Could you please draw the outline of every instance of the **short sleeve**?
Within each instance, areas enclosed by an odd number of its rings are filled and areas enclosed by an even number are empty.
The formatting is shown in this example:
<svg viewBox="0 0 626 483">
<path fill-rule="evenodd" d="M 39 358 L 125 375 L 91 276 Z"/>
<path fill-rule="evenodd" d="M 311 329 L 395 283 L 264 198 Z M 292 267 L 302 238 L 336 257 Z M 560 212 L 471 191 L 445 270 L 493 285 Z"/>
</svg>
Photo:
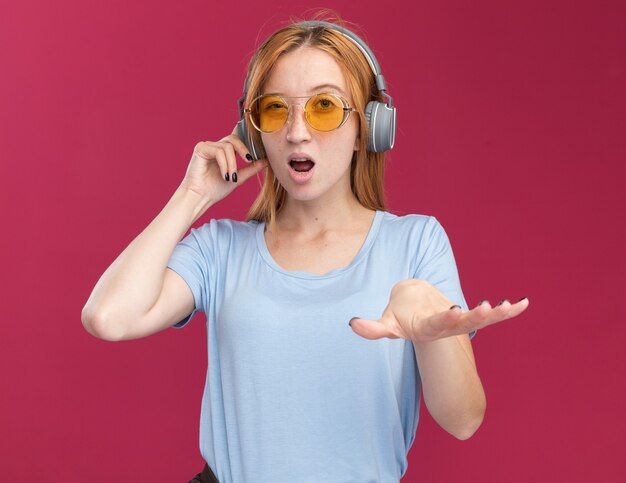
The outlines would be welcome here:
<svg viewBox="0 0 626 483">
<path fill-rule="evenodd" d="M 211 224 L 206 224 L 199 228 L 192 228 L 191 232 L 177 244 L 167 266 L 181 276 L 190 288 L 194 297 L 195 307 L 191 314 L 173 326 L 175 328 L 183 328 L 199 311 L 206 312 L 208 299 L 207 289 L 210 285 L 209 281 L 210 275 L 209 269 L 212 265 L 213 257 L 213 241 L 211 226 Z"/>
<path fill-rule="evenodd" d="M 451 245 L 445 231 L 439 222 L 434 217 L 430 217 L 425 225 L 420 242 L 420 257 L 414 278 L 425 280 L 437 288 L 447 297 L 456 304 L 460 305 L 464 310 L 468 310 L 468 306 L 463 295 L 457 268 Z M 476 335 L 476 331 L 469 333 L 470 340 Z"/>
</svg>

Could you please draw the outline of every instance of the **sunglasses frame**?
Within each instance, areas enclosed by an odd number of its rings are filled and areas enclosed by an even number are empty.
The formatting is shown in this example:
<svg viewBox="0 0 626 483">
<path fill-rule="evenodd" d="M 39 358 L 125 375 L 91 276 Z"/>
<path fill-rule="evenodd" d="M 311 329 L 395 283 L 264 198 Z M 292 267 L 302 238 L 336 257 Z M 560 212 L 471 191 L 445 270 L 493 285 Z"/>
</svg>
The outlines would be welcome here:
<svg viewBox="0 0 626 483">
<path fill-rule="evenodd" d="M 289 104 L 285 99 L 307 99 L 304 105 L 300 104 L 296 104 L 303 108 L 304 118 L 308 126 L 317 131 L 322 132 L 331 132 L 343 126 L 349 117 L 351 112 L 356 112 L 355 108 L 351 107 L 346 99 L 339 95 L 334 93 L 323 92 L 309 96 L 282 96 L 274 94 L 267 94 L 256 97 L 251 101 L 251 105 L 265 97 L 275 97 L 281 99 L 287 107 L 288 111 L 284 122 L 278 129 L 271 131 L 265 131 L 255 124 L 251 108 L 245 108 L 244 111 L 248 116 L 251 124 L 257 131 L 264 133 L 273 133 L 282 129 L 288 121 L 291 109 L 295 104 Z M 343 118 L 340 124 L 335 128 L 327 130 L 318 129 L 311 125 L 307 113 L 306 108 L 309 102 L 314 98 L 319 96 L 331 96 L 340 100 L 343 106 Z"/>
</svg>

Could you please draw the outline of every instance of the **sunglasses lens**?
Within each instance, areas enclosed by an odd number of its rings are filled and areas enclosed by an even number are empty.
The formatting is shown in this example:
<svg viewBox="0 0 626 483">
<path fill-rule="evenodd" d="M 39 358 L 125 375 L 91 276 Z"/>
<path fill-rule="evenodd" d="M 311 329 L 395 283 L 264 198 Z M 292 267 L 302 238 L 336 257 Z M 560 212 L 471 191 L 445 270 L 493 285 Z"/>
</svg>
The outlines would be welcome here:
<svg viewBox="0 0 626 483">
<path fill-rule="evenodd" d="M 345 114 L 344 105 L 340 98 L 331 94 L 320 94 L 310 98 L 305 107 L 305 111 L 309 124 L 315 129 L 321 131 L 330 131 L 339 127 L 344 120 Z"/>
<path fill-rule="evenodd" d="M 282 98 L 275 96 L 264 96 L 255 99 L 250 107 L 250 114 L 252 122 L 260 131 L 268 133 L 279 130 L 284 124 L 288 117 L 288 106 Z"/>
<path fill-rule="evenodd" d="M 331 131 L 341 126 L 347 115 L 344 103 L 339 97 L 332 94 L 320 94 L 312 96 L 305 104 L 305 114 L 308 124 L 313 128 L 319 131 Z M 289 116 L 289 107 L 285 100 L 279 96 L 267 95 L 255 99 L 249 109 L 250 118 L 254 126 L 260 131 L 267 133 L 278 131 L 283 127 Z"/>
</svg>

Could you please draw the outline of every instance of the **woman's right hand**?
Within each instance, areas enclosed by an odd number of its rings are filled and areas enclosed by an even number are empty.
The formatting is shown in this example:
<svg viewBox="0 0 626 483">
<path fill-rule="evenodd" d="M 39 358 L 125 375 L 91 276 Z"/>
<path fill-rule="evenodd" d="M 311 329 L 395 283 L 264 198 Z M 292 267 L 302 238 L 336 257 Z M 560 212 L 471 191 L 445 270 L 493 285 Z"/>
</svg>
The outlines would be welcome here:
<svg viewBox="0 0 626 483">
<path fill-rule="evenodd" d="M 200 142 L 196 145 L 181 186 L 183 188 L 196 193 L 204 200 L 213 204 L 227 196 L 237 186 L 264 169 L 269 163 L 264 159 L 255 161 L 240 169 L 237 168 L 236 154 L 245 159 L 250 155 L 245 145 L 236 134 L 236 131 L 217 142 Z"/>
</svg>

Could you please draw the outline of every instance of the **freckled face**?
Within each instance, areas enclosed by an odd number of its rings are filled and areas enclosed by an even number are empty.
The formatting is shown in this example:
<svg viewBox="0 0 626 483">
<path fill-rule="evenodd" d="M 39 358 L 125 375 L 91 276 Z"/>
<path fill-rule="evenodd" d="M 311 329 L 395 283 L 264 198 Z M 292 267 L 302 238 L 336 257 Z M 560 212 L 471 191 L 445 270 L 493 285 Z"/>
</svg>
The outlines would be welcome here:
<svg viewBox="0 0 626 483">
<path fill-rule="evenodd" d="M 358 143 L 359 119 L 355 112 L 350 113 L 346 122 L 336 130 L 325 132 L 315 130 L 305 121 L 304 106 L 306 99 L 290 99 L 289 97 L 310 96 L 321 93 L 331 93 L 344 97 L 353 108 L 353 103 L 341 68 L 332 56 L 315 47 L 303 47 L 281 56 L 275 65 L 263 89 L 263 94 L 276 94 L 285 98 L 290 107 L 288 120 L 282 128 L 275 132 L 261 134 L 268 160 L 278 180 L 292 200 L 309 201 L 325 197 L 352 196 L 350 186 L 350 168 L 352 157 Z M 313 162 L 313 167 L 307 171 L 301 171 L 309 167 Z"/>
</svg>

